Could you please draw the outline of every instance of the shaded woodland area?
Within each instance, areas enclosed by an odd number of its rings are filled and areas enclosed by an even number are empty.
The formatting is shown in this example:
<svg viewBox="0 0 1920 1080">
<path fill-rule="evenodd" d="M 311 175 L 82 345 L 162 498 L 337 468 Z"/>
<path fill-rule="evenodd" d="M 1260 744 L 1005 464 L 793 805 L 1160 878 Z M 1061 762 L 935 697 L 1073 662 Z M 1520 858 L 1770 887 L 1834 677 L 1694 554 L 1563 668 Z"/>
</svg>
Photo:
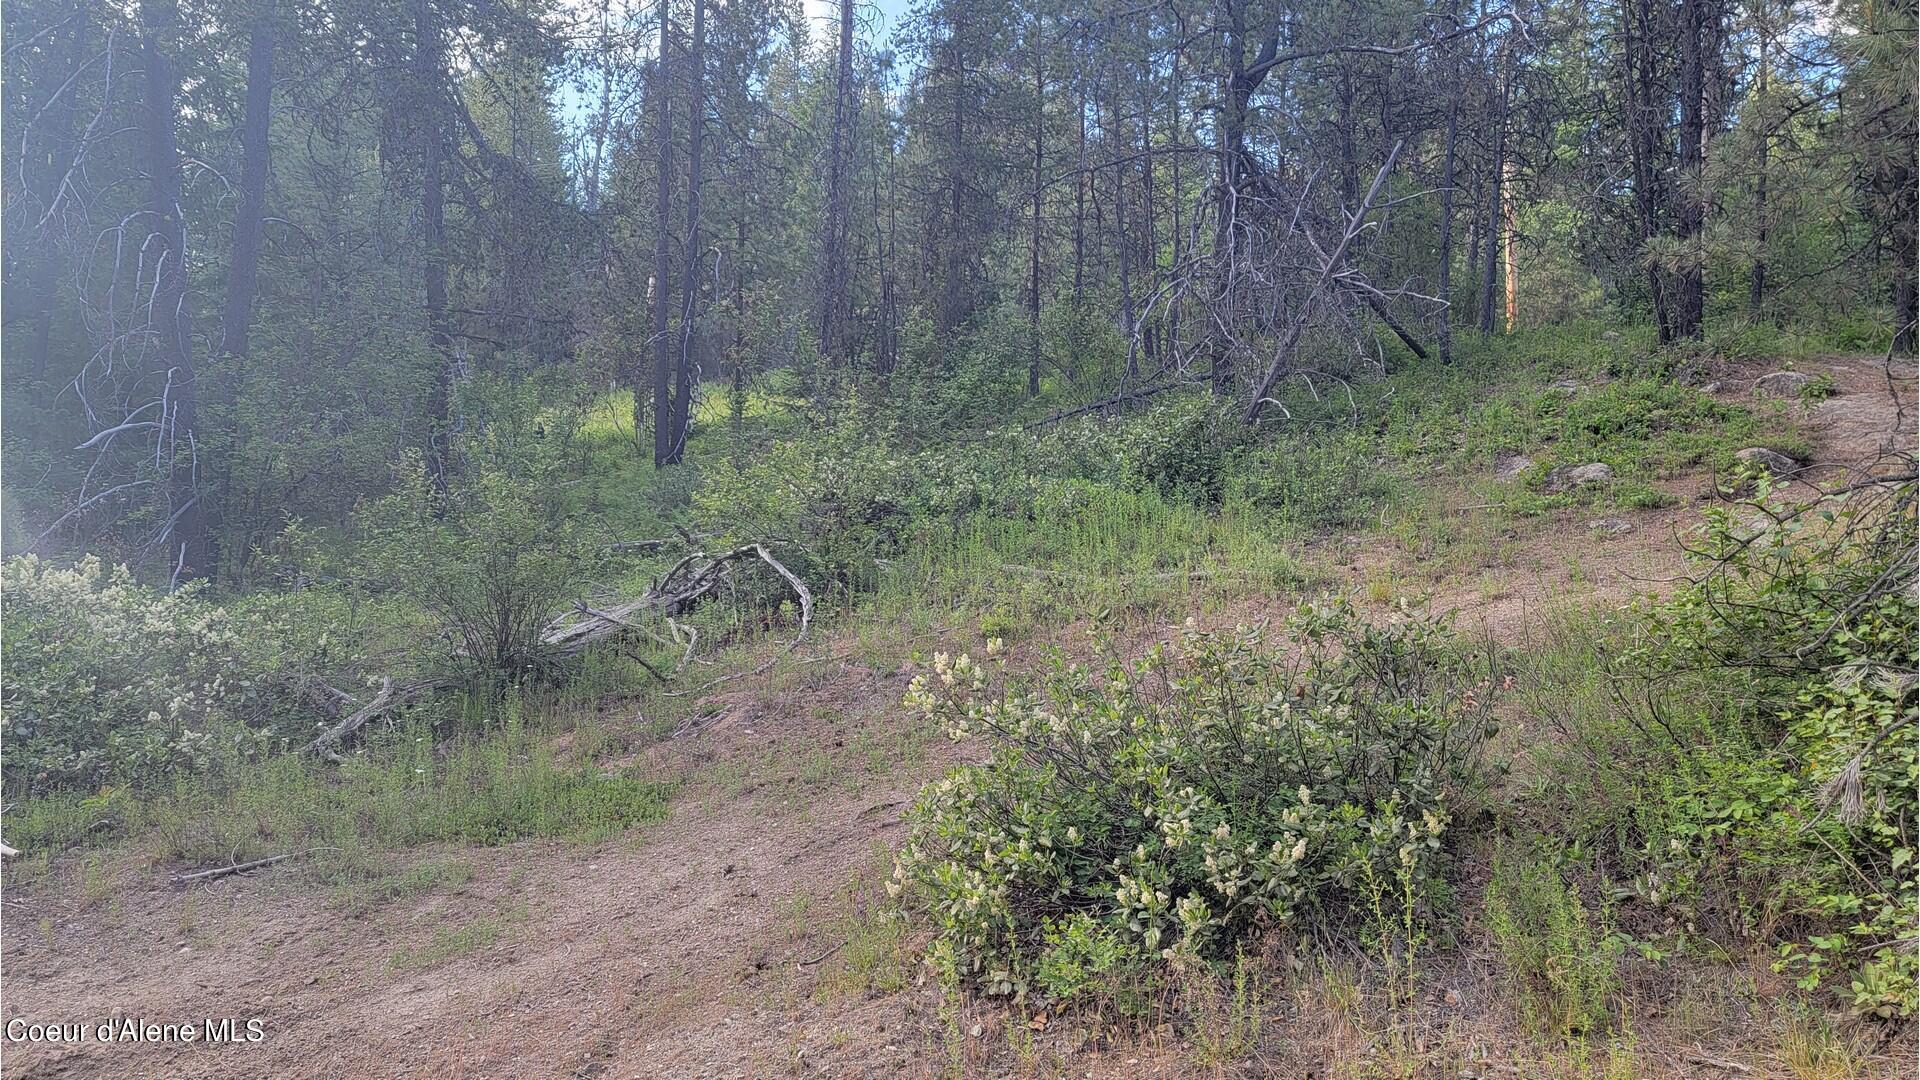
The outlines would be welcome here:
<svg viewBox="0 0 1920 1080">
<path fill-rule="evenodd" d="M 697 400 L 782 375 L 817 416 L 961 381 L 997 402 L 1044 397 L 1044 415 L 1203 382 L 1255 420 L 1285 380 L 1376 376 L 1410 353 L 1450 358 L 1455 338 L 1596 315 L 1655 325 L 1661 343 L 1697 340 L 1723 325 L 1890 323 L 1909 354 L 1915 321 L 1913 5 L 1698 1 L 1498 6 L 1274 3 L 1057 5 L 959 0 L 916 7 L 882 40 L 857 6 L 815 15 L 782 3 L 141 3 L 123 6 L 20 0 L 6 12 L 8 551 L 98 549 L 161 579 L 234 577 L 292 516 L 328 523 L 388 483 L 388 462 L 414 450 L 439 485 L 473 458 L 489 383 L 540 379 L 547 395 L 631 387 L 634 428 L 661 468 L 683 460 Z"/>
</svg>

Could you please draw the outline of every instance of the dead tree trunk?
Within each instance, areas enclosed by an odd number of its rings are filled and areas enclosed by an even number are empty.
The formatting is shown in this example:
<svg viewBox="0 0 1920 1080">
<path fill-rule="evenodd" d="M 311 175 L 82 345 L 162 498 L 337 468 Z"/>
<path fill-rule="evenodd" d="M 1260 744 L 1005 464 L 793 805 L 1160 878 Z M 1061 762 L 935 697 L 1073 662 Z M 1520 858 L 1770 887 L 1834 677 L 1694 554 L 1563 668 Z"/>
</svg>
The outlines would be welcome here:
<svg viewBox="0 0 1920 1080">
<path fill-rule="evenodd" d="M 1345 265 L 1346 254 L 1354 239 L 1363 229 L 1366 217 L 1395 163 L 1402 144 L 1396 141 L 1363 198 L 1349 219 L 1338 244 L 1326 257 L 1317 280 L 1307 294 L 1299 299 L 1297 311 L 1267 371 L 1257 386 L 1252 400 L 1242 418 L 1250 424 L 1258 421 L 1274 387 L 1290 367 L 1293 353 L 1308 322 L 1314 307 L 1330 281 Z"/>
</svg>

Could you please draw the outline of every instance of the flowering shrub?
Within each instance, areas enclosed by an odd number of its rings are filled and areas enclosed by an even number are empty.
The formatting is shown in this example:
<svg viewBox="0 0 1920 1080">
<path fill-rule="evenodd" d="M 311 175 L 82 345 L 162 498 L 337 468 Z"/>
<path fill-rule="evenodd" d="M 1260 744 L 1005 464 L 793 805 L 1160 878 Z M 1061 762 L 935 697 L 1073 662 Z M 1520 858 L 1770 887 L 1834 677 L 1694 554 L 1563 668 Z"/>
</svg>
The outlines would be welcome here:
<svg viewBox="0 0 1920 1080">
<path fill-rule="evenodd" d="M 1443 622 L 1411 617 L 1385 628 L 1366 625 L 1344 604 L 1306 607 L 1290 624 L 1292 650 L 1273 652 L 1258 628 L 1215 635 L 1188 628 L 1135 663 L 1110 662 L 1100 673 L 1064 664 L 1031 689 L 1007 685 L 991 641 L 989 662 L 936 656 L 933 672 L 916 678 L 906 702 L 945 723 L 953 738 L 985 737 L 994 748 L 989 762 L 956 770 L 924 791 L 890 889 L 924 903 L 941 935 L 935 956 L 963 980 L 989 993 L 1022 994 L 1034 985 L 1054 999 L 1070 998 L 1117 969 L 1187 957 L 1228 955 L 1254 929 L 1329 929 L 1381 934 L 1424 915 L 1434 899 L 1449 823 L 1474 812 L 1480 794 L 1480 749 L 1492 729 L 1486 699 L 1492 677 L 1486 659 L 1457 647 Z"/>
<path fill-rule="evenodd" d="M 30 555 L 8 560 L 0 570 L 0 625 L 4 630 L 4 683 L 0 685 L 6 728 L 5 783 L 8 793 L 111 782 L 132 783 L 205 768 L 221 753 L 262 751 L 272 732 L 229 722 L 265 693 L 243 659 L 245 630 L 229 612 L 204 600 L 193 586 L 169 594 L 137 584 L 125 566 L 108 569 L 94 555 L 63 568 Z"/>
</svg>

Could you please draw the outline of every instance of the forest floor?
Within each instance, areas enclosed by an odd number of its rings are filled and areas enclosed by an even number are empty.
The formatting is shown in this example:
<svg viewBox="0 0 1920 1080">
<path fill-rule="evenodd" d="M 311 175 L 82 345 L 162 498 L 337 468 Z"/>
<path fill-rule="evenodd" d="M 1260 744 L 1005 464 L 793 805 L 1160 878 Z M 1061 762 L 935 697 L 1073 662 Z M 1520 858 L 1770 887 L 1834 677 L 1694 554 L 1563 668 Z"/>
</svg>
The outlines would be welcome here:
<svg viewBox="0 0 1920 1080">
<path fill-rule="evenodd" d="M 1596 1048 L 1550 1044 L 1526 1035 L 1471 912 L 1459 947 L 1430 957 L 1412 1002 L 1391 1010 L 1362 967 L 1336 964 L 1276 979 L 1191 1033 L 1113 1028 L 1081 1016 L 1050 1017 L 997 1003 L 946 1003 L 916 957 L 924 942 L 879 913 L 877 898 L 917 789 L 977 748 L 951 743 L 900 706 L 915 651 L 978 649 L 977 628 L 967 624 L 916 635 L 903 627 L 828 635 L 799 659 L 708 696 L 686 734 L 634 747 L 631 761 L 681 781 L 669 819 L 591 846 L 559 841 L 415 849 L 392 857 L 425 885 L 353 905 L 306 878 L 297 862 L 184 888 L 133 852 L 82 863 L 7 893 L 0 933 L 6 960 L 5 1017 L 50 1020 L 260 1018 L 266 1035 L 257 1045 L 1 1046 L 6 1077 L 635 1077 L 1016 1075 L 1021 1076 L 1910 1076 L 1915 1051 L 1908 1033 L 1883 1046 L 1867 1028 L 1835 1032 L 1802 1012 L 1763 956 L 1626 966 L 1625 1025 Z M 1680 537 L 1696 520 L 1713 478 L 1693 472 L 1660 482 L 1680 502 L 1646 511 L 1563 510 L 1518 521 L 1490 517 L 1463 484 L 1433 488 L 1408 527 L 1322 539 L 1299 553 L 1320 581 L 1355 587 L 1362 597 L 1419 596 L 1508 645 L 1524 644 L 1556 610 L 1624 603 L 1682 571 Z M 1879 358 L 1846 355 L 1798 365 L 1832 374 L 1839 393 L 1812 407 L 1804 425 L 1823 464 L 1867 461 L 1891 438 L 1911 444 L 1913 381 L 1891 381 Z M 1202 624 L 1232 624 L 1289 611 L 1301 597 L 1288 594 L 1195 605 Z M 1079 649 L 1084 625 L 1046 628 L 1014 647 L 1014 663 L 1048 645 Z M 1163 637 L 1178 620 L 1159 610 L 1128 627 L 1138 644 Z M 1727 400 L 1744 398 L 1762 366 L 1719 372 Z M 642 731 L 651 722 L 607 701 L 608 722 Z M 1249 1045 L 1225 1049 L 1228 1029 L 1253 1029 Z M 1845 1041 L 1845 1052 L 1823 1056 L 1818 1039 Z"/>
</svg>

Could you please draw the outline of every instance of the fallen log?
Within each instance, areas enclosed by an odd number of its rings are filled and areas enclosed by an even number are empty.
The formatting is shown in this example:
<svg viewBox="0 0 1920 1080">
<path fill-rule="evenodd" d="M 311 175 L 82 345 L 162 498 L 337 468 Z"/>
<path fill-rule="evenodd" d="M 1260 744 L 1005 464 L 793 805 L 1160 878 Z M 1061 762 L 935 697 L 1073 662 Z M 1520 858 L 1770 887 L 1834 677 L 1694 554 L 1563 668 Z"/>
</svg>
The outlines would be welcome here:
<svg viewBox="0 0 1920 1080">
<path fill-rule="evenodd" d="M 799 629 L 782 652 L 751 671 L 722 676 L 695 689 L 672 694 L 701 693 L 715 685 L 761 672 L 799 645 L 809 633 L 814 612 L 813 596 L 804 581 L 772 554 L 764 544 L 751 543 L 716 554 L 697 552 L 682 557 L 638 598 L 614 605 L 595 606 L 582 601 L 547 624 L 540 633 L 541 644 L 554 659 L 574 658 L 594 645 L 632 633 L 650 633 L 635 617 L 658 613 L 673 632 L 674 640 L 685 647 L 673 674 L 679 674 L 691 659 L 697 636 L 692 628 L 679 626 L 673 618 L 704 599 L 723 583 L 732 564 L 752 559 L 764 563 L 786 582 L 800 604 Z M 315 738 L 306 749 L 333 762 L 341 761 L 337 748 L 370 722 L 415 697 L 446 686 L 447 679 L 431 679 L 396 687 L 392 676 L 384 676 L 374 698 L 362 705 L 359 699 L 313 678 L 303 689 L 310 701 L 333 717 L 350 708 L 354 710 Z M 633 658 L 659 682 L 668 683 L 668 676 L 636 654 Z"/>
<path fill-rule="evenodd" d="M 1176 380 L 1120 394 L 1081 406 L 1059 411 L 1026 425 L 1024 430 L 1033 431 L 1069 419 L 1088 414 L 1123 408 L 1146 400 L 1161 393 L 1180 387 L 1193 384 Z"/>
<path fill-rule="evenodd" d="M 642 613 L 658 613 L 669 618 L 689 610 L 721 584 L 731 563 L 751 558 L 764 563 L 787 582 L 801 605 L 800 637 L 804 637 L 813 615 L 813 599 L 804 582 L 760 543 L 740 546 L 718 554 L 695 552 L 682 557 L 637 599 L 606 607 L 593 607 L 582 603 L 552 621 L 541 634 L 542 644 L 559 657 L 571 657 L 602 641 L 638 628 L 632 620 Z"/>
<path fill-rule="evenodd" d="M 326 730 L 308 745 L 307 750 L 333 761 L 340 761 L 336 750 L 344 740 L 357 732 L 369 722 L 411 699 L 445 686 L 447 679 L 427 679 L 396 688 L 391 676 L 382 676 L 380 692 L 372 700 Z"/>
</svg>

